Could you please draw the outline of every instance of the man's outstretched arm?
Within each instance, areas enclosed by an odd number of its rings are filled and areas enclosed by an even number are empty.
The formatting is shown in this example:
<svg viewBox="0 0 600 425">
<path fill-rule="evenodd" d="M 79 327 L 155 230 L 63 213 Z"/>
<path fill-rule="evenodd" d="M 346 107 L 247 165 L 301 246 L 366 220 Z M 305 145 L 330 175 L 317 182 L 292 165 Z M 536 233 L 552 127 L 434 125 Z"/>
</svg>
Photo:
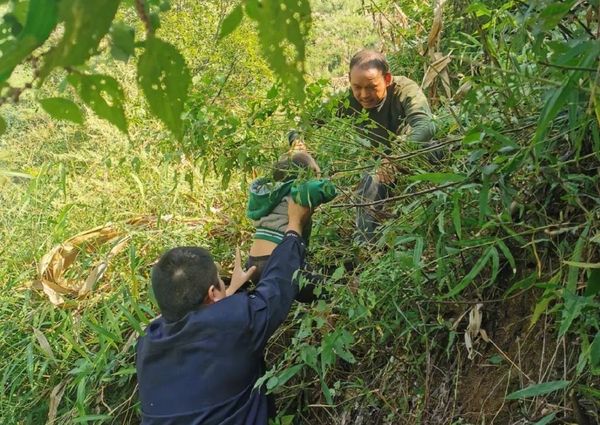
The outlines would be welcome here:
<svg viewBox="0 0 600 425">
<path fill-rule="evenodd" d="M 293 301 L 298 291 L 298 285 L 293 280 L 295 273 L 303 266 L 305 253 L 305 243 L 301 236 L 303 226 L 310 217 L 311 213 L 309 208 L 303 207 L 295 203 L 290 199 L 288 206 L 288 214 L 289 222 L 284 239 L 275 249 L 272 253 L 255 292 L 251 297 L 252 330 L 257 349 L 262 349 L 269 338 L 287 317 Z"/>
</svg>

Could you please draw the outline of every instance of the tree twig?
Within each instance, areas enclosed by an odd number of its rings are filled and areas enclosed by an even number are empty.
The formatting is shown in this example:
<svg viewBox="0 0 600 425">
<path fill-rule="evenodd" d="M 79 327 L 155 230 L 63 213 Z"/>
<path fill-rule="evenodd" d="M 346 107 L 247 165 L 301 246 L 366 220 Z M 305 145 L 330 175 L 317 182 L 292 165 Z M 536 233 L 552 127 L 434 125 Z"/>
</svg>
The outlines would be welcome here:
<svg viewBox="0 0 600 425">
<path fill-rule="evenodd" d="M 146 30 L 146 37 L 153 35 L 154 31 L 150 18 L 146 10 L 145 0 L 135 0 L 135 6 L 138 16 L 143 23 Z"/>
<path fill-rule="evenodd" d="M 459 182 L 453 182 L 443 185 L 411 193 L 395 196 L 380 200 L 367 203 L 357 203 L 337 204 L 331 205 L 330 209 L 331 208 L 363 207 L 376 205 L 383 204 L 389 202 L 413 197 L 425 194 L 430 193 L 450 187 L 454 186 L 460 183 L 464 183 L 464 181 Z"/>
</svg>

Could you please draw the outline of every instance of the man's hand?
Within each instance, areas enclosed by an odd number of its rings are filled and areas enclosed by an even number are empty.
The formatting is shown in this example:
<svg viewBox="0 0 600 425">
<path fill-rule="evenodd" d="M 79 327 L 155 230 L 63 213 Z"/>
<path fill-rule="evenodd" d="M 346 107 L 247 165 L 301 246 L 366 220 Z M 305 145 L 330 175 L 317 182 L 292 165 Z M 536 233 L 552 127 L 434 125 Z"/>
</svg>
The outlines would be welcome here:
<svg viewBox="0 0 600 425">
<path fill-rule="evenodd" d="M 256 269 L 256 266 L 252 266 L 246 271 L 243 270 L 241 262 L 241 257 L 239 248 L 236 248 L 236 253 L 234 263 L 234 267 L 232 275 L 230 284 L 226 291 L 226 297 L 235 294 L 240 287 L 249 280 L 253 273 Z"/>
<path fill-rule="evenodd" d="M 381 163 L 381 164 L 376 173 L 379 182 L 383 184 L 392 184 L 395 180 L 395 168 L 393 164 L 386 158 L 384 158 Z"/>
<path fill-rule="evenodd" d="M 307 207 L 302 206 L 296 203 L 289 196 L 288 201 L 288 224 L 287 231 L 291 230 L 301 235 L 303 232 L 304 225 L 307 223 L 312 213 L 311 209 Z"/>
</svg>

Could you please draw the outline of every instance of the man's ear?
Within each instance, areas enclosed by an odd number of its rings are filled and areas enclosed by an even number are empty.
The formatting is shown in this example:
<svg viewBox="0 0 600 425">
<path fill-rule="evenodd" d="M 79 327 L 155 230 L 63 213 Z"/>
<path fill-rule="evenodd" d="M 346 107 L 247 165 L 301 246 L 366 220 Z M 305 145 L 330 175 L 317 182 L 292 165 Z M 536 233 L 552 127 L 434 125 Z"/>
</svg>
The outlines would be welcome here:
<svg viewBox="0 0 600 425">
<path fill-rule="evenodd" d="M 216 286 L 215 285 L 211 285 L 208 290 L 207 294 L 204 300 L 203 304 L 212 304 L 216 302 L 221 300 L 223 297 L 222 291 Z"/>
<path fill-rule="evenodd" d="M 384 74 L 384 79 L 386 86 L 389 86 L 392 82 L 392 74 L 389 72 Z"/>
</svg>

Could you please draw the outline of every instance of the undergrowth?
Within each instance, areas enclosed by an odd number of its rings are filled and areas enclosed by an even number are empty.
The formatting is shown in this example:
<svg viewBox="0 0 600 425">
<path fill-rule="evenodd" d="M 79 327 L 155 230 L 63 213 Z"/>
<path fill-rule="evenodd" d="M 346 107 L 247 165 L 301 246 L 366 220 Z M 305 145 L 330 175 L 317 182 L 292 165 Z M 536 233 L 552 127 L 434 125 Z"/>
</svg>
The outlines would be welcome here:
<svg viewBox="0 0 600 425">
<path fill-rule="evenodd" d="M 3 423 L 40 424 L 53 417 L 56 423 L 138 423 L 139 417 L 134 364 L 134 339 L 158 312 L 147 290 L 149 267 L 165 248 L 192 243 L 208 246 L 227 269 L 235 246 L 248 243 L 251 229 L 243 217 L 245 182 L 285 149 L 284 133 L 291 127 L 300 128 L 324 171 L 339 187 L 342 195 L 316 213 L 309 263 L 325 277 L 321 300 L 311 305 L 295 305 L 287 323 L 270 342 L 265 386 L 276 393 L 280 409 L 279 424 L 424 424 L 597 422 L 600 403 L 599 202 L 598 11 L 593 2 L 496 2 L 460 2 L 445 7 L 445 32 L 437 48 L 453 57 L 447 66 L 453 97 L 448 99 L 437 85 L 428 91 L 438 123 L 438 149 L 400 143 L 389 156 L 399 171 L 393 200 L 383 203 L 381 237 L 372 247 L 353 244 L 353 187 L 363 173 L 377 166 L 383 153 L 353 132 L 350 122 L 335 117 L 335 99 L 326 80 L 309 84 L 305 103 L 290 100 L 256 56 L 256 41 L 249 26 L 226 46 L 227 52 L 245 51 L 241 70 L 231 72 L 229 55 L 215 57 L 222 47 L 215 41 L 195 50 L 190 41 L 201 33 L 174 11 L 164 20 L 182 31 L 181 45 L 197 72 L 186 115 L 187 137 L 178 145 L 135 102 L 130 114 L 132 136 L 129 140 L 103 122 L 90 118 L 84 128 L 53 122 L 26 102 L 4 114 L 12 129 L 1 145 L 0 170 L 17 170 L 2 181 L 0 292 L 3 324 L 0 411 Z M 37 266 L 46 252 L 76 234 L 111 222 L 127 240 L 125 249 L 108 259 L 108 269 L 86 297 L 65 296 L 65 304 L 55 307 L 39 288 Z M 403 2 L 401 12 L 416 21 L 414 26 L 401 24 L 398 4 L 382 1 L 366 15 L 376 22 L 390 21 L 380 32 L 401 30 L 389 56 L 394 72 L 420 80 L 429 61 L 416 47 L 425 45 L 431 10 L 419 2 Z M 115 241 L 83 249 L 65 276 L 71 283 L 84 281 L 93 267 L 107 259 Z M 139 98 L 127 66 L 120 69 L 130 98 Z M 136 216 L 150 220 L 143 227 L 131 223 Z M 214 34 L 217 14 L 205 24 Z M 328 66 L 337 71 L 339 58 L 332 57 Z"/>
</svg>

